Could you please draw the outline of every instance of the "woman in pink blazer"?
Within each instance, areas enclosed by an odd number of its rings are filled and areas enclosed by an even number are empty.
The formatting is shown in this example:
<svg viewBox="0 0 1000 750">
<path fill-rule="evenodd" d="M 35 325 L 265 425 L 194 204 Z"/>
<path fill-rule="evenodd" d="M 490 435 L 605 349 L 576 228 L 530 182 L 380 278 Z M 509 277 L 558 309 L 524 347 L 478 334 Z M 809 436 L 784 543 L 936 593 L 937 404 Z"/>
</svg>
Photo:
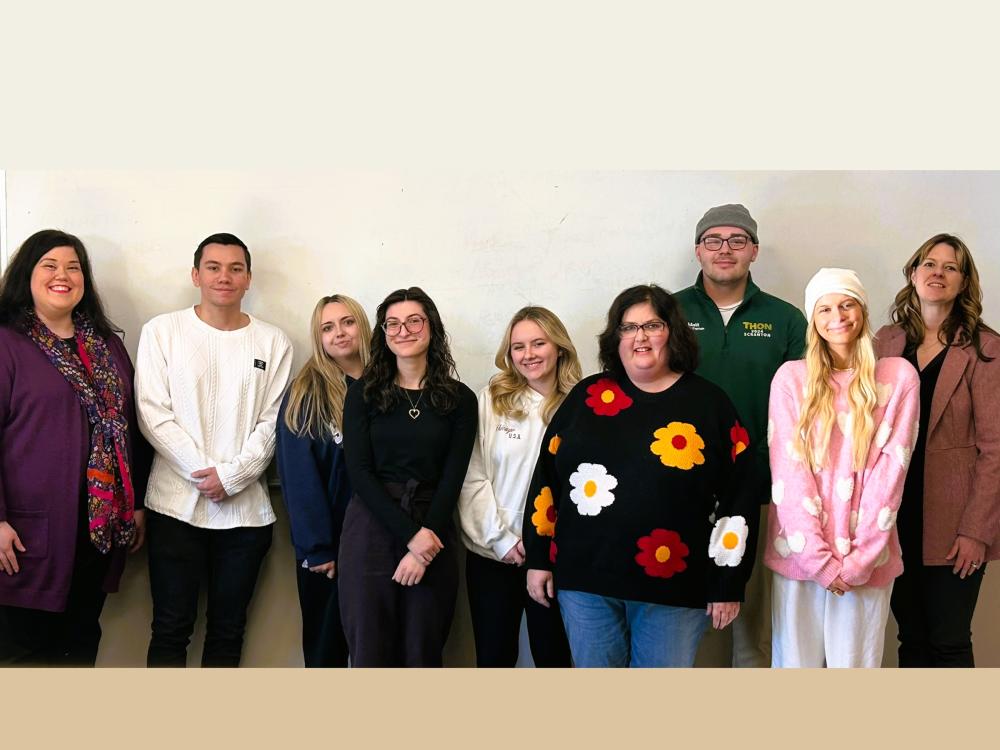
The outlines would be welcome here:
<svg viewBox="0 0 1000 750">
<path fill-rule="evenodd" d="M 981 320 L 982 296 L 978 274 L 968 247 L 956 236 L 939 233 L 922 244 L 903 267 L 907 285 L 896 295 L 891 317 L 894 323 L 877 332 L 877 356 L 904 356 L 919 370 L 921 383 L 919 435 L 906 481 L 897 523 L 905 570 L 896 580 L 890 603 L 899 628 L 899 666 L 904 667 L 973 667 L 971 623 L 987 561 L 1000 558 L 1000 362 L 1000 336 Z"/>
</svg>

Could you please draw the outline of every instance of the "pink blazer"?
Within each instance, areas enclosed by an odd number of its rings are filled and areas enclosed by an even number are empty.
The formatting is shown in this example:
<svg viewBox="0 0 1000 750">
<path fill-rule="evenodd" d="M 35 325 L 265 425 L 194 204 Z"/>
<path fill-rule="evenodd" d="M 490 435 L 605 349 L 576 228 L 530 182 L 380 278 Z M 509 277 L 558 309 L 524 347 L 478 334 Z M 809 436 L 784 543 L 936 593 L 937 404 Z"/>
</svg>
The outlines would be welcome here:
<svg viewBox="0 0 1000 750">
<path fill-rule="evenodd" d="M 1000 336 L 985 332 L 980 335 L 985 355 L 996 358 L 990 362 L 981 362 L 972 346 L 948 348 L 933 394 L 926 438 L 923 509 L 923 562 L 927 565 L 948 565 L 947 554 L 958 534 L 976 539 L 987 544 L 986 560 L 1000 559 Z M 898 326 L 883 326 L 876 335 L 877 357 L 901 356 L 906 344 L 904 331 Z"/>
</svg>

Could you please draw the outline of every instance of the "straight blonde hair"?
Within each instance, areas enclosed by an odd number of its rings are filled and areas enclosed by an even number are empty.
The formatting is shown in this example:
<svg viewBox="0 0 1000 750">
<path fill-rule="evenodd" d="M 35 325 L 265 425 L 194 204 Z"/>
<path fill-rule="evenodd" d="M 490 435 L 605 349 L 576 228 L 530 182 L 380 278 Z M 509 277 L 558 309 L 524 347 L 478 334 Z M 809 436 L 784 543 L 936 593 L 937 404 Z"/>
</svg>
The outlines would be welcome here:
<svg viewBox="0 0 1000 750">
<path fill-rule="evenodd" d="M 516 312 L 508 324 L 494 360 L 499 372 L 491 378 L 489 385 L 490 396 L 493 409 L 496 414 L 510 418 L 523 418 L 526 414 L 522 398 L 529 387 L 527 380 L 516 368 L 510 356 L 512 332 L 515 325 L 524 320 L 535 322 L 558 350 L 555 388 L 544 399 L 541 410 L 542 421 L 547 424 L 558 407 L 572 388 L 582 378 L 582 371 L 576 350 L 563 323 L 553 312 L 541 306 L 526 306 Z"/>
<path fill-rule="evenodd" d="M 370 356 L 372 329 L 366 314 L 359 303 L 346 295 L 334 294 L 320 299 L 314 309 L 311 319 L 311 355 L 291 384 L 288 403 L 285 413 L 285 424 L 295 434 L 312 438 L 329 437 L 342 426 L 343 409 L 347 388 L 346 375 L 334 359 L 327 354 L 322 345 L 322 313 L 328 303 L 342 303 L 355 318 L 359 336 L 359 352 L 363 366 L 367 366 Z"/>
<path fill-rule="evenodd" d="M 828 452 L 831 434 L 836 425 L 835 392 L 833 385 L 833 359 L 827 343 L 818 333 L 814 317 L 808 327 L 807 334 L 805 391 L 796 431 L 795 446 L 799 454 L 804 456 L 812 469 L 817 470 L 824 466 Z M 877 403 L 874 340 L 866 307 L 859 302 L 863 311 L 862 331 L 855 340 L 850 365 L 853 371 L 847 392 L 854 471 L 861 471 L 866 465 L 874 431 L 874 412 Z"/>
</svg>

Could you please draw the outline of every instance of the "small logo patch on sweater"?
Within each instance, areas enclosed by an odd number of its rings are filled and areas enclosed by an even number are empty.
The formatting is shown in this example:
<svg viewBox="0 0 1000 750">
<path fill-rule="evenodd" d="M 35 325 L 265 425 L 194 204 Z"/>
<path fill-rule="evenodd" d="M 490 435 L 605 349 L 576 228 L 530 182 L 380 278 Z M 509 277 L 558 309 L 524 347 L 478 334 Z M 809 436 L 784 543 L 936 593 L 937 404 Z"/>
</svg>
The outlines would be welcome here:
<svg viewBox="0 0 1000 750">
<path fill-rule="evenodd" d="M 772 336 L 773 324 L 764 322 L 754 322 L 744 321 L 742 325 L 744 329 L 744 337 L 764 337 L 769 338 Z"/>
<path fill-rule="evenodd" d="M 255 368 L 262 370 L 266 370 L 266 361 L 259 359 L 254 359 L 253 363 Z"/>
</svg>

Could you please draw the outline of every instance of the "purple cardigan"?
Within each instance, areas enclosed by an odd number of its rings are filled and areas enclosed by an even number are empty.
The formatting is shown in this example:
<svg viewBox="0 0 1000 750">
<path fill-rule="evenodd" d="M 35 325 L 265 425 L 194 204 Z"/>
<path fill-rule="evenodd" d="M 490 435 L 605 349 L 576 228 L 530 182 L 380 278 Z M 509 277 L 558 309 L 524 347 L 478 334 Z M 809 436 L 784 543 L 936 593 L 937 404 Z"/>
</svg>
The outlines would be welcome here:
<svg viewBox="0 0 1000 750">
<path fill-rule="evenodd" d="M 90 442 L 87 415 L 72 387 L 31 339 L 10 327 L 0 326 L 0 521 L 6 521 L 15 529 L 27 551 L 17 554 L 20 571 L 12 576 L 0 575 L 0 604 L 51 611 L 64 611 L 72 578 L 81 501 L 83 497 Z M 153 452 L 138 430 L 135 414 L 132 363 L 120 339 L 113 334 L 107 341 L 124 387 L 129 431 L 128 451 L 137 507 L 141 509 Z M 106 592 L 116 592 L 127 552 L 115 547 L 103 587 Z"/>
</svg>

